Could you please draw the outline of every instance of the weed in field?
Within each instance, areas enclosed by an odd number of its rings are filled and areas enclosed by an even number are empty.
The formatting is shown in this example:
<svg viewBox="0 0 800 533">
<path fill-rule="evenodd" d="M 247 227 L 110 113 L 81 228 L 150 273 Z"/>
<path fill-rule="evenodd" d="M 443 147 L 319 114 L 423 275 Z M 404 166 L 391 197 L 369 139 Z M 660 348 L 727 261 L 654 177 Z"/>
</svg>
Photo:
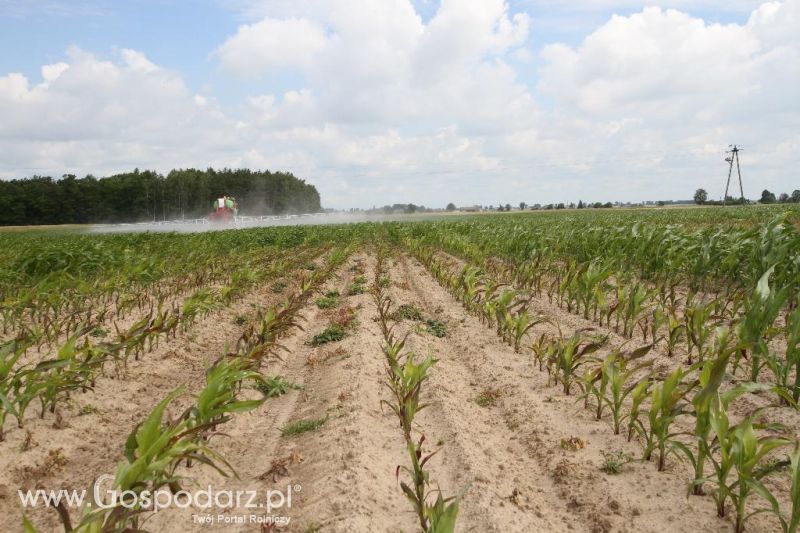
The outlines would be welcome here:
<svg viewBox="0 0 800 533">
<path fill-rule="evenodd" d="M 278 397 L 287 393 L 291 390 L 301 390 L 303 386 L 287 380 L 281 376 L 275 376 L 273 377 L 265 377 L 263 381 L 257 383 L 256 388 L 258 390 L 267 397 L 270 398 Z"/>
<path fill-rule="evenodd" d="M 282 435 L 283 436 L 292 436 L 315 430 L 323 426 L 327 421 L 328 419 L 327 414 L 324 418 L 304 419 L 292 422 L 291 422 L 279 429 Z"/>
<path fill-rule="evenodd" d="M 446 326 L 443 322 L 433 319 L 426 319 L 426 328 L 427 332 L 439 338 L 444 338 L 447 334 L 447 330 Z"/>
<path fill-rule="evenodd" d="M 233 321 L 234 325 L 242 326 L 246 324 L 248 320 L 248 319 L 247 315 L 241 314 L 237 315 L 236 315 Z"/>
<path fill-rule="evenodd" d="M 423 318 L 421 310 L 412 304 L 400 304 L 397 308 L 389 317 L 392 320 L 398 321 L 403 320 L 418 321 L 422 321 Z"/>
<path fill-rule="evenodd" d="M 479 394 L 475 399 L 476 404 L 482 407 L 489 407 L 494 405 L 497 399 L 501 396 L 501 392 L 497 389 L 488 388 Z"/>
<path fill-rule="evenodd" d="M 340 301 L 337 293 L 333 296 L 327 296 L 327 295 L 317 299 L 315 303 L 319 309 L 328 309 L 333 308 L 339 306 Z"/>
<path fill-rule="evenodd" d="M 271 480 L 272 483 L 277 483 L 280 478 L 289 476 L 290 474 L 288 467 L 297 464 L 301 463 L 305 460 L 302 455 L 295 451 L 292 451 L 291 453 L 283 457 L 271 460 L 271 468 L 259 476 L 258 475 L 258 480 L 267 481 Z"/>
<path fill-rule="evenodd" d="M 102 327 L 98 326 L 98 327 L 93 328 L 90 334 L 92 337 L 99 338 L 104 338 L 109 334 L 108 330 Z"/>
<path fill-rule="evenodd" d="M 272 284 L 271 291 L 274 293 L 280 293 L 284 291 L 287 287 L 288 286 L 286 282 L 282 281 L 278 281 Z"/>
<path fill-rule="evenodd" d="M 565 450 L 570 451 L 576 451 L 585 448 L 586 444 L 584 440 L 578 437 L 573 436 L 568 438 L 560 440 L 560 447 Z"/>
<path fill-rule="evenodd" d="M 351 296 L 364 294 L 366 291 L 366 286 L 362 284 L 353 284 L 350 288 L 348 292 L 349 295 Z"/>
<path fill-rule="evenodd" d="M 344 306 L 336 310 L 336 311 L 331 318 L 331 324 L 345 329 L 352 329 L 357 323 L 355 309 L 350 306 Z"/>
<path fill-rule="evenodd" d="M 345 338 L 346 333 L 343 327 L 338 325 L 330 325 L 320 333 L 314 336 L 310 342 L 310 346 L 318 346 L 332 342 L 337 342 Z"/>
<path fill-rule="evenodd" d="M 634 461 L 633 457 L 629 454 L 623 451 L 619 451 L 607 452 L 601 449 L 601 453 L 603 457 L 603 463 L 600 468 L 600 470 L 608 474 L 616 474 L 620 473 L 625 465 Z"/>
<path fill-rule="evenodd" d="M 26 435 L 20 447 L 20 451 L 23 452 L 27 451 L 33 447 L 36 443 L 33 440 L 33 435 L 30 430 L 26 430 Z"/>
<path fill-rule="evenodd" d="M 100 411 L 96 407 L 90 404 L 86 404 L 80 408 L 78 412 L 78 416 L 83 416 L 97 413 Z"/>
</svg>

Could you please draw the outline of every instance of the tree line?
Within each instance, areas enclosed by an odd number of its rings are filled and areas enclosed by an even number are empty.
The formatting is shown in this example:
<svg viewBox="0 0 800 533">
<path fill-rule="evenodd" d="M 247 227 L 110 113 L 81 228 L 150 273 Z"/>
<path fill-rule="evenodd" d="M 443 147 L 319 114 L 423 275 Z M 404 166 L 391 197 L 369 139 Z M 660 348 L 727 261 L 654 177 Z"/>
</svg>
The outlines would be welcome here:
<svg viewBox="0 0 800 533">
<path fill-rule="evenodd" d="M 224 195 L 233 196 L 238 200 L 240 215 L 260 215 L 317 212 L 321 210 L 320 197 L 315 187 L 287 172 L 254 171 L 246 169 L 217 169 L 209 168 L 205 170 L 191 169 L 178 169 L 170 171 L 166 176 L 149 170 L 123 173 L 101 178 L 90 175 L 81 178 L 68 174 L 59 179 L 42 176 L 0 182 L 0 225 L 111 223 L 153 221 L 203 217 L 211 213 L 213 200 Z"/>
<path fill-rule="evenodd" d="M 800 190 L 794 190 L 791 195 L 785 192 L 776 197 L 774 193 L 766 189 L 761 192 L 761 198 L 757 201 L 763 204 L 786 203 L 800 203 Z M 694 197 L 695 203 L 701 205 L 722 205 L 722 201 L 709 200 L 707 191 L 702 188 L 696 190 Z M 748 199 L 735 198 L 729 195 L 724 202 L 727 204 L 732 204 L 749 203 Z"/>
</svg>

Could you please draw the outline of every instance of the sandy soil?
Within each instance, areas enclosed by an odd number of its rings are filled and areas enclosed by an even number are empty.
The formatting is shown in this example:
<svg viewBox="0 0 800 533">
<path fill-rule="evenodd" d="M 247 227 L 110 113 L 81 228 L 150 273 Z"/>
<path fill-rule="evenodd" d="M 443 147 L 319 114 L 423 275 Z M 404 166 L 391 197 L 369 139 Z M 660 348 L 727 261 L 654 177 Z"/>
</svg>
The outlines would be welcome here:
<svg viewBox="0 0 800 533">
<path fill-rule="evenodd" d="M 658 473 L 653 463 L 632 462 L 616 475 L 601 473 L 602 451 L 625 451 L 638 458 L 642 448 L 613 434 L 606 420 L 600 421 L 557 387 L 548 387 L 546 373 L 539 372 L 529 354 L 517 354 L 452 298 L 416 260 L 398 251 L 388 263 L 393 303 L 415 305 L 425 317 L 445 323 L 447 334 L 441 338 L 432 335 L 421 321 L 401 321 L 396 331 L 408 334 L 408 348 L 420 354 L 432 353 L 438 360 L 422 393 L 429 404 L 416 421 L 429 442 L 442 449 L 429 464 L 431 475 L 446 495 L 463 494 L 457 531 L 549 532 L 570 531 L 730 531 L 731 521 L 717 518 L 710 497 L 686 497 L 688 466 L 671 459 L 666 472 Z M 282 360 L 273 360 L 264 370 L 302 386 L 228 422 L 212 443 L 237 470 L 240 479 L 226 478 L 200 465 L 180 472 L 195 480 L 185 487 L 259 491 L 259 503 L 267 490 L 292 488 L 292 504 L 271 512 L 291 519 L 284 531 L 391 532 L 416 530 L 415 517 L 395 478 L 396 467 L 408 461 L 397 417 L 380 403 L 389 397 L 375 303 L 369 294 L 345 296 L 360 268 L 371 282 L 375 266 L 374 253 L 363 251 L 346 261 L 321 291 L 338 290 L 357 318 L 344 340 L 312 348 L 309 341 L 329 324 L 333 311 L 319 309 L 311 299 L 302 311 L 304 330 L 296 330 L 283 342 L 289 350 Z M 161 398 L 180 383 L 193 393 L 202 386 L 204 366 L 243 331 L 233 320 L 239 314 L 253 315 L 255 305 L 268 306 L 280 299 L 265 285 L 236 304 L 199 321 L 188 334 L 166 342 L 131 366 L 127 379 L 103 378 L 95 391 L 73 397 L 73 405 L 64 411 L 60 429 L 55 429 L 53 415 L 27 422 L 31 444 L 25 452 L 26 429 L 10 429 L 7 441 L 0 444 L 0 511 L 6 518 L 9 531 L 21 530 L 18 487 L 86 488 L 98 474 L 113 473 L 127 435 Z M 200 523 L 207 511 L 197 508 L 160 510 L 143 525 L 149 531 L 269 531 L 259 524 L 216 523 L 218 511 L 211 511 L 215 524 Z M 548 305 L 541 308 L 560 322 L 565 333 L 586 326 L 585 320 Z M 41 531 L 60 531 L 55 511 L 40 508 L 28 513 Z M 279 430 L 295 420 L 326 419 L 319 429 L 284 437 Z M 752 522 L 749 531 L 774 531 L 775 522 L 759 517 Z M 247 517 L 255 512 L 240 505 L 224 515 Z M 487 393 L 496 398 L 483 406 L 476 400 Z M 190 398 L 181 398 L 170 412 L 174 415 Z"/>
</svg>

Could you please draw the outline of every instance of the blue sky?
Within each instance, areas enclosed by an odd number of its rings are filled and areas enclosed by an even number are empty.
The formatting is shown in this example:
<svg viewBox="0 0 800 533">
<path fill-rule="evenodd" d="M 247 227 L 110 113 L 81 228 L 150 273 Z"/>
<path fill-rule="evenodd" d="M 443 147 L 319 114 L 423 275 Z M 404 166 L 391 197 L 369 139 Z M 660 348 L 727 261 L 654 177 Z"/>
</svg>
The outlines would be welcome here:
<svg viewBox="0 0 800 533">
<path fill-rule="evenodd" d="M 717 193 L 720 156 L 728 142 L 750 143 L 746 165 L 756 197 L 761 186 L 790 191 L 799 187 L 789 170 L 797 161 L 798 105 L 787 86 L 798 83 L 798 0 L 768 3 L 733 0 L 638 2 L 527 0 L 350 0 L 227 0 L 205 1 L 151 0 L 0 0 L 0 109 L 12 117 L 0 130 L 0 148 L 16 156 L 0 164 L 0 177 L 69 172 L 100 174 L 124 170 L 125 165 L 168 171 L 171 166 L 231 165 L 290 170 L 318 185 L 328 206 L 345 207 L 411 201 L 424 204 L 570 201 L 579 194 L 590 200 L 690 198 L 696 184 Z"/>
</svg>

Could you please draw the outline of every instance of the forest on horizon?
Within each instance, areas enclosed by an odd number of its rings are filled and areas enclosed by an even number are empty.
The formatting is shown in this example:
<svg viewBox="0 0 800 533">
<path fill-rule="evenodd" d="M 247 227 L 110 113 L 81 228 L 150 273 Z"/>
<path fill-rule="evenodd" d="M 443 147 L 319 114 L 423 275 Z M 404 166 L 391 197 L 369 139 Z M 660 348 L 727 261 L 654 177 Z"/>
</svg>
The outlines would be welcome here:
<svg viewBox="0 0 800 533">
<path fill-rule="evenodd" d="M 212 210 L 212 201 L 223 195 L 234 196 L 238 202 L 240 215 L 276 215 L 294 213 L 313 213 L 321 210 L 320 194 L 314 186 L 288 172 L 253 171 L 246 169 L 217 169 L 209 168 L 205 170 L 193 169 L 175 169 L 164 175 L 148 170 L 140 170 L 99 178 L 89 175 L 81 179 L 68 173 L 59 179 L 43 176 L 4 181 L 0 180 L 0 225 L 76 224 L 137 222 L 206 217 Z"/>
</svg>

